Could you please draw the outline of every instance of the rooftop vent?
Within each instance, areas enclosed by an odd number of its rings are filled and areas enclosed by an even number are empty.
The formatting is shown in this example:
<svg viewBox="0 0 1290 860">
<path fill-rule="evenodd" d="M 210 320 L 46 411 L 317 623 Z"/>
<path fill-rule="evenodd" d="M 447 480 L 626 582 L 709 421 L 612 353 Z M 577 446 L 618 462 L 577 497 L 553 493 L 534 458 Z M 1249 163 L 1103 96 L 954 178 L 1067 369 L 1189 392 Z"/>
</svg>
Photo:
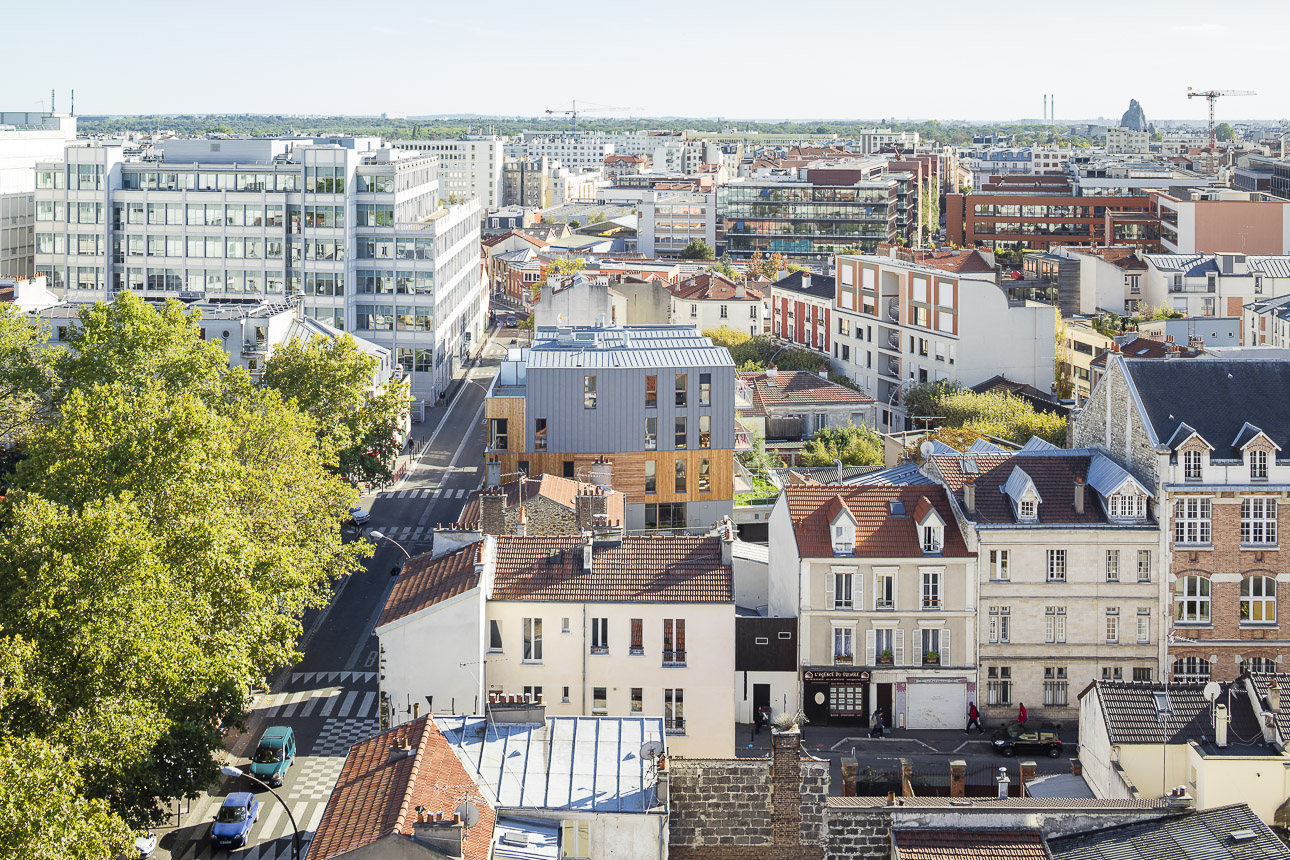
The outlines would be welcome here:
<svg viewBox="0 0 1290 860">
<path fill-rule="evenodd" d="M 899 500 L 894 500 L 889 502 L 890 512 L 892 516 L 905 516 L 906 512 L 905 509 L 904 502 Z"/>
</svg>

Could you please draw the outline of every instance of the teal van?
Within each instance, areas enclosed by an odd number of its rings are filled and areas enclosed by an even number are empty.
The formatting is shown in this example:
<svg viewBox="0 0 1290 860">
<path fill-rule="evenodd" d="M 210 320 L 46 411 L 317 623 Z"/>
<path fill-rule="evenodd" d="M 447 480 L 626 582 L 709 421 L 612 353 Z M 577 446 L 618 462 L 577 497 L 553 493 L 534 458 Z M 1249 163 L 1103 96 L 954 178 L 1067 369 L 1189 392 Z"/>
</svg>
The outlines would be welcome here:
<svg viewBox="0 0 1290 860">
<path fill-rule="evenodd" d="M 285 726 L 270 726 L 263 734 L 252 757 L 250 774 L 274 787 L 280 786 L 287 771 L 292 764 L 296 753 L 296 741 L 293 729 Z"/>
</svg>

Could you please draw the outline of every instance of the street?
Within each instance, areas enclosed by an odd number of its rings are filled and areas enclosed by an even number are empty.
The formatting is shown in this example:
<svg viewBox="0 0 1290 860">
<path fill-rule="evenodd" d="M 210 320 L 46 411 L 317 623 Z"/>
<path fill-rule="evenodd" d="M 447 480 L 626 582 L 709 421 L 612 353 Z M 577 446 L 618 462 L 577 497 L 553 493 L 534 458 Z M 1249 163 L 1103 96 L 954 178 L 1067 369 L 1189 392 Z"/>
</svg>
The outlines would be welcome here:
<svg viewBox="0 0 1290 860">
<path fill-rule="evenodd" d="M 413 426 L 415 463 L 398 483 L 361 501 L 372 517 L 362 534 L 378 531 L 389 539 L 375 539 L 376 551 L 364 569 L 339 585 L 328 611 L 306 616 L 301 662 L 275 677 L 269 692 L 255 698 L 246 731 L 230 741 L 230 763 L 245 768 L 260 736 L 268 725 L 289 725 L 296 733 L 299 752 L 278 793 L 289 806 L 301 833 L 302 853 L 318 824 L 351 744 L 378 731 L 378 644 L 372 631 L 395 579 L 389 572 L 404 560 L 404 551 L 413 556 L 429 550 L 435 525 L 456 521 L 468 493 L 480 486 L 484 438 L 482 424 L 484 394 L 515 331 L 503 328 L 495 341 L 488 341 L 478 364 L 463 374 L 448 404 L 427 409 L 425 422 Z M 208 843 L 210 824 L 225 793 L 256 788 L 249 780 L 222 779 L 216 790 L 195 800 L 180 827 L 157 829 L 162 840 L 155 857 L 204 860 L 219 852 Z M 282 805 L 269 792 L 258 789 L 261 810 L 246 847 L 234 853 L 247 860 L 291 858 L 293 827 Z"/>
</svg>

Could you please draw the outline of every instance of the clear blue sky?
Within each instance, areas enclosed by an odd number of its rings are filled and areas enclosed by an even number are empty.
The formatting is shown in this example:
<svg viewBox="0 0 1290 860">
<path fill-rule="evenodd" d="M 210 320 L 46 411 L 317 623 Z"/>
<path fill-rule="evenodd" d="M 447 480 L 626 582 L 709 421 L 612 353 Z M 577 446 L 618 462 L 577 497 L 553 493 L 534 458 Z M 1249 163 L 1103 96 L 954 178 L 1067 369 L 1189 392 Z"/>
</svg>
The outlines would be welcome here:
<svg viewBox="0 0 1290 860">
<path fill-rule="evenodd" d="M 718 116 L 732 118 L 875 118 L 1008 119 L 1041 116 L 1043 93 L 1056 93 L 1058 119 L 1117 116 L 1137 97 L 1150 118 L 1204 118 L 1204 102 L 1185 98 L 1186 87 L 1257 90 L 1259 96 L 1219 101 L 1220 119 L 1290 117 L 1290 79 L 1279 66 L 1290 29 L 1290 14 L 1278 0 L 1259 0 L 1228 6 L 1208 0 L 1087 0 L 1077 3 L 874 2 L 870 0 L 797 2 L 686 0 L 518 0 L 408 2 L 164 2 L 118 5 L 82 0 L 6 3 L 0 25 L 12 52 L 0 82 L 0 110 L 36 110 L 54 87 L 61 110 L 74 87 L 78 113 L 474 113 L 530 116 L 573 100 L 631 109 L 604 116 Z"/>
</svg>

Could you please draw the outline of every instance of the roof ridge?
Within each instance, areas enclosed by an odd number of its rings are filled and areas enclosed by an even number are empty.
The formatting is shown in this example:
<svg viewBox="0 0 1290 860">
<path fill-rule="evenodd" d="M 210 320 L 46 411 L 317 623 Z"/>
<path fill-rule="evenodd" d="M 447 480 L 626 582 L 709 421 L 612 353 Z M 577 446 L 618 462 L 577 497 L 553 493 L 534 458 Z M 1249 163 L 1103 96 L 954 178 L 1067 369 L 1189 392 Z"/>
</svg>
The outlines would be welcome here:
<svg viewBox="0 0 1290 860">
<path fill-rule="evenodd" d="M 404 788 L 404 796 L 393 827 L 393 832 L 402 833 L 408 808 L 412 801 L 412 796 L 416 788 L 418 773 L 425 756 L 431 733 L 428 729 L 430 722 L 430 714 L 407 725 L 414 725 L 418 722 L 422 723 L 422 733 L 415 752 L 406 784 Z"/>
</svg>

